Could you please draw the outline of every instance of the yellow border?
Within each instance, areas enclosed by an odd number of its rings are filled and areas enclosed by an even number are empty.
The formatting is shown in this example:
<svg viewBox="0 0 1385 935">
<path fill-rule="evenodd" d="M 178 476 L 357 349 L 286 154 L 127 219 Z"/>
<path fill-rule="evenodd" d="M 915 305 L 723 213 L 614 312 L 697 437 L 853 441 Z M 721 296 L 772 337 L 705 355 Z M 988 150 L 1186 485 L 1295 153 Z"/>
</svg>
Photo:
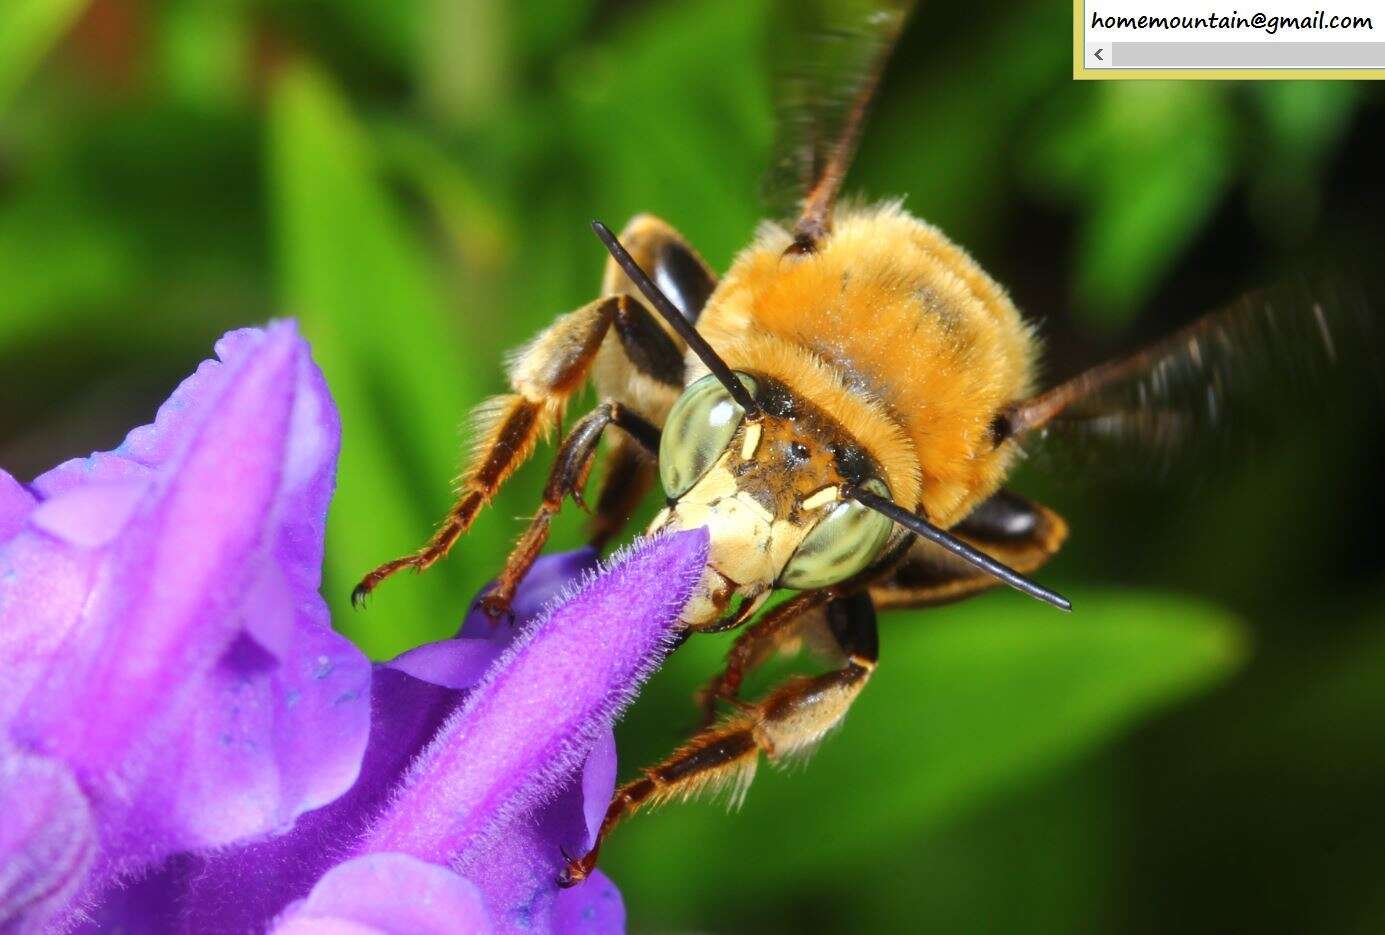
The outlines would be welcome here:
<svg viewBox="0 0 1385 935">
<path fill-rule="evenodd" d="M 1077 80 L 1348 80 L 1385 80 L 1385 69 L 1192 69 L 1115 69 L 1089 68 L 1085 66 L 1085 0 L 1073 0 L 1073 78 Z"/>
</svg>

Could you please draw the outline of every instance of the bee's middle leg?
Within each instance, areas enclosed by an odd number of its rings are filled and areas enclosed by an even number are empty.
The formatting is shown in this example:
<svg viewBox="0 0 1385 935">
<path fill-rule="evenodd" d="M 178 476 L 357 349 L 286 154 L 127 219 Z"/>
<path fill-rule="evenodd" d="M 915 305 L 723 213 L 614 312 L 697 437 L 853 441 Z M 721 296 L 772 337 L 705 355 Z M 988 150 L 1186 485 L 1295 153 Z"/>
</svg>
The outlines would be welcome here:
<svg viewBox="0 0 1385 935">
<path fill-rule="evenodd" d="M 703 711 L 703 726 L 710 725 L 716 720 L 719 700 L 736 704 L 741 686 L 746 676 L 767 659 L 778 648 L 799 634 L 833 596 L 831 590 L 822 589 L 801 593 L 772 609 L 740 633 L 727 654 L 724 668 L 698 692 L 697 699 Z"/>
<path fill-rule="evenodd" d="M 604 476 L 592 515 L 590 530 L 590 544 L 599 551 L 620 534 L 654 482 L 654 461 L 647 450 L 627 437 L 618 435 L 614 439 L 604 460 Z"/>
<path fill-rule="evenodd" d="M 378 566 L 363 578 L 352 593 L 352 602 L 358 604 L 382 581 L 407 567 L 421 572 L 445 556 L 503 484 L 532 453 L 541 437 L 546 437 L 558 423 L 569 399 L 585 382 L 610 327 L 632 300 L 625 296 L 608 296 L 560 317 L 533 340 L 513 354 L 507 367 L 513 392 L 481 403 L 473 412 L 476 446 L 459 482 L 456 501 L 436 532 L 421 549 Z"/>
<path fill-rule="evenodd" d="M 774 762 L 806 753 L 840 722 L 875 670 L 878 654 L 875 610 L 868 592 L 861 591 L 834 601 L 840 612 L 828 615 L 830 630 L 846 660 L 842 668 L 814 677 L 797 677 L 781 685 L 760 701 L 718 724 L 702 730 L 661 763 L 644 771 L 643 775 L 617 789 L 590 851 L 581 858 L 569 860 L 558 882 L 569 887 L 583 880 L 595 867 L 601 844 L 619 822 L 643 807 L 676 798 L 687 798 L 707 789 L 730 785 L 734 795 L 741 795 L 753 777 L 761 750 Z"/>
<path fill-rule="evenodd" d="M 558 451 L 538 509 L 511 552 L 496 584 L 481 601 L 481 608 L 492 617 L 499 617 L 507 613 L 519 585 L 537 558 L 548 538 L 552 519 L 560 510 L 563 500 L 570 496 L 582 506 L 581 494 L 593 466 L 598 443 L 606 429 L 612 425 L 622 428 L 628 438 L 651 454 L 658 451 L 660 429 L 619 402 L 606 401 L 580 420 L 564 439 Z"/>
</svg>

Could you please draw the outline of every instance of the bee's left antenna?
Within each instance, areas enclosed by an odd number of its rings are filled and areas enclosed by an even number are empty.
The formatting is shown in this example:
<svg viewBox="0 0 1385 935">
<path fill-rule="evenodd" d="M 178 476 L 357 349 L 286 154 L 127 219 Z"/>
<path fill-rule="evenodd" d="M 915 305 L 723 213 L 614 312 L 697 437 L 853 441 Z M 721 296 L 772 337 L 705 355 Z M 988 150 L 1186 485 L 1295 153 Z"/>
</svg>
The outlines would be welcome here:
<svg viewBox="0 0 1385 935">
<path fill-rule="evenodd" d="M 856 487 L 845 494 L 865 506 L 882 514 L 912 532 L 946 549 L 956 556 L 1024 593 L 1065 611 L 1071 611 L 1071 602 L 1061 595 L 1046 588 L 971 546 L 920 516 L 905 509 L 889 499 Z"/>
<path fill-rule="evenodd" d="M 744 412 L 746 419 L 753 421 L 760 418 L 760 408 L 751 393 L 676 306 L 662 292 L 620 243 L 618 239 L 604 223 L 598 220 L 592 220 L 593 229 L 615 261 L 657 311 L 679 335 L 714 375 Z"/>
</svg>

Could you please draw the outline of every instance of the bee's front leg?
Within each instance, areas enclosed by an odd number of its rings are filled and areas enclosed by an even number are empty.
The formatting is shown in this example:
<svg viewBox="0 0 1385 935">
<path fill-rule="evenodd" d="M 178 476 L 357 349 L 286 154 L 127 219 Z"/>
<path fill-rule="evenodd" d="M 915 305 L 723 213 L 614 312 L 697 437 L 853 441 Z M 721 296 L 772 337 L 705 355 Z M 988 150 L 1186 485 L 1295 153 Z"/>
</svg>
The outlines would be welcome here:
<svg viewBox="0 0 1385 935">
<path fill-rule="evenodd" d="M 869 594 L 863 591 L 837 600 L 838 612 L 828 615 L 829 628 L 847 662 L 839 669 L 819 676 L 793 678 L 756 703 L 717 725 L 701 730 L 668 758 L 617 790 L 590 851 L 579 859 L 570 859 L 559 879 L 560 886 L 572 886 L 586 878 L 595 866 L 602 843 L 619 822 L 642 807 L 729 786 L 735 799 L 743 795 L 753 776 L 761 750 L 772 763 L 807 754 L 844 716 L 876 668 L 878 649 L 875 612 Z"/>
<path fill-rule="evenodd" d="M 472 415 L 478 441 L 460 483 L 456 503 L 429 542 L 415 553 L 387 562 L 367 574 L 353 591 L 352 601 L 358 605 L 382 580 L 407 567 L 422 571 L 444 557 L 503 483 L 531 455 L 539 440 L 556 426 L 570 397 L 584 384 L 604 338 L 623 307 L 633 301 L 628 296 L 608 296 L 561 317 L 512 357 L 508 370 L 513 393 L 492 398 L 478 406 Z"/>
<path fill-rule="evenodd" d="M 593 464 L 598 442 L 607 428 L 614 425 L 624 430 L 626 435 L 652 456 L 658 451 L 660 429 L 619 402 L 607 401 L 599 406 L 576 424 L 561 444 L 544 491 L 542 503 L 510 554 L 496 584 L 481 601 L 481 608 L 495 619 L 507 613 L 518 586 L 533 564 L 548 539 L 552 517 L 557 514 L 564 499 L 571 495 L 578 503 Z"/>
</svg>

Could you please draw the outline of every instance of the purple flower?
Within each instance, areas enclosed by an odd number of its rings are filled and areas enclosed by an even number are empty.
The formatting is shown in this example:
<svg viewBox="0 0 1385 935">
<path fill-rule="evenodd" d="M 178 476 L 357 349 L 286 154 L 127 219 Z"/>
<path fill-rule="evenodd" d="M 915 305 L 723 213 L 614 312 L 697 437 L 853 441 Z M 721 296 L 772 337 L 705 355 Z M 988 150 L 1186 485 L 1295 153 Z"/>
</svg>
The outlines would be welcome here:
<svg viewBox="0 0 1385 935">
<path fill-rule="evenodd" d="M 292 323 L 230 333 L 217 344 L 218 361 L 205 362 L 160 409 L 154 424 L 132 431 L 118 450 L 64 463 L 24 487 L 0 470 L 0 781 L 6 812 L 25 819 L 0 835 L 0 877 L 0 921 L 21 919 L 29 928 L 95 902 L 106 888 L 177 853 L 211 849 L 283 828 L 303 812 L 332 801 L 354 782 L 369 730 L 369 666 L 349 642 L 333 632 L 318 592 L 324 519 L 334 479 L 340 425 L 324 382 Z"/>
<path fill-rule="evenodd" d="M 563 852 L 580 853 L 589 848 L 615 785 L 615 749 L 610 727 L 615 715 L 665 654 L 673 626 L 705 563 L 706 533 L 698 530 L 646 541 L 595 576 L 596 556 L 589 550 L 542 558 L 523 585 L 514 607 L 519 625 L 496 625 L 473 611 L 458 638 L 422 646 L 374 669 L 371 738 L 357 783 L 335 803 L 301 817 L 289 833 L 214 854 L 176 859 L 159 872 L 122 893 L 96 917 L 102 926 L 199 932 L 253 932 L 277 916 L 279 932 L 333 931 L 428 932 L 472 931 L 609 933 L 623 930 L 624 909 L 615 887 L 600 872 L 572 891 L 556 887 Z"/>
<path fill-rule="evenodd" d="M 624 912 L 615 886 L 598 874 L 573 891 L 556 888 L 563 853 L 587 850 L 615 784 L 613 719 L 667 651 L 674 624 L 706 561 L 706 534 L 700 530 L 643 542 L 598 574 L 591 550 L 540 559 L 514 603 L 519 625 L 499 627 L 474 612 L 458 635 L 375 667 L 331 628 L 318 589 L 323 527 L 340 433 L 330 395 L 291 323 L 233 333 L 163 407 L 153 425 L 133 431 L 117 451 L 62 465 L 25 488 L 0 471 L 0 800 L 13 820 L 0 824 L 0 930 L 85 925 L 97 929 L 248 932 L 620 931 Z"/>
</svg>

